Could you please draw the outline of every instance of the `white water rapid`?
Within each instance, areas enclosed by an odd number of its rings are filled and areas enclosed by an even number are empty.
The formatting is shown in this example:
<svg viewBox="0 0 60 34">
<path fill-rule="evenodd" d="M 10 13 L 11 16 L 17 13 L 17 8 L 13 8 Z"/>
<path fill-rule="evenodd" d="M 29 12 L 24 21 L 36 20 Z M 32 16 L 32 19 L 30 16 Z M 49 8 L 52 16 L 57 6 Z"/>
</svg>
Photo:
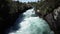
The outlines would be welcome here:
<svg viewBox="0 0 60 34">
<path fill-rule="evenodd" d="M 23 18 L 21 22 L 21 17 L 22 19 L 21 15 L 17 20 L 19 23 L 20 28 L 15 32 L 8 33 L 11 34 L 53 34 L 53 30 L 52 32 L 49 26 L 45 20 L 42 19 L 44 18 L 38 18 L 40 17 L 36 15 L 34 9 L 35 8 L 33 8 L 28 10 L 22 14 L 23 16 Z"/>
</svg>

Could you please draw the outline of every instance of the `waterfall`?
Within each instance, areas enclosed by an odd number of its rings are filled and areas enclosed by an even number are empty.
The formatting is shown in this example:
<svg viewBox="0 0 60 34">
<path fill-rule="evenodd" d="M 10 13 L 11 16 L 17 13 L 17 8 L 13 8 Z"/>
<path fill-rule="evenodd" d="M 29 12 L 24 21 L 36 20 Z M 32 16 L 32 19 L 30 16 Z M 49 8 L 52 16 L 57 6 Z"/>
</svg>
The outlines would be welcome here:
<svg viewBox="0 0 60 34">
<path fill-rule="evenodd" d="M 10 34 L 53 34 L 53 30 L 52 32 L 49 26 L 46 21 L 42 18 L 38 18 L 40 17 L 36 14 L 35 13 L 34 8 L 28 10 L 22 14 L 23 16 L 20 15 L 16 22 L 17 24 L 19 21 L 19 24 L 18 24 L 20 27 L 17 31 L 9 33 Z M 22 20 L 22 18 L 23 18 L 23 19 Z"/>
</svg>

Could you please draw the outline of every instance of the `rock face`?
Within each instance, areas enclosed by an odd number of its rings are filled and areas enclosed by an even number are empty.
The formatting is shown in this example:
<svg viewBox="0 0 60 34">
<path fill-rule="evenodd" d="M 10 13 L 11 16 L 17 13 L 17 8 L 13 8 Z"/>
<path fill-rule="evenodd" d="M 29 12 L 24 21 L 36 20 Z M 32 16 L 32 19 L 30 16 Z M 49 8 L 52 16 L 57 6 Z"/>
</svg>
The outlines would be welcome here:
<svg viewBox="0 0 60 34">
<path fill-rule="evenodd" d="M 45 19 L 48 23 L 53 31 L 55 31 L 55 34 L 60 34 L 60 7 L 59 7 L 55 9 L 54 10 L 54 11 L 46 16 Z"/>
<path fill-rule="evenodd" d="M 55 23 L 57 28 L 56 29 L 57 33 L 59 33 L 60 34 L 60 7 L 58 7 L 58 8 L 54 10 L 53 15 L 54 15 Z"/>
<path fill-rule="evenodd" d="M 13 27 L 13 25 L 15 21 L 18 17 L 18 15 L 22 13 L 31 8 L 33 7 L 31 6 L 26 5 L 22 6 L 23 7 L 21 11 L 19 8 L 19 12 L 17 9 L 18 12 L 15 12 L 11 14 L 9 14 L 10 10 L 11 9 L 12 9 L 10 5 L 9 7 L 10 4 L 5 1 L 1 0 L 3 1 L 0 1 L 1 2 L 0 7 L 0 32 L 1 34 L 5 34 L 5 29 L 6 31 L 8 27 L 9 29 L 12 25 Z M 20 7 L 20 8 L 21 8 L 22 7 Z M 23 8 L 24 8 L 24 9 L 23 10 Z"/>
</svg>

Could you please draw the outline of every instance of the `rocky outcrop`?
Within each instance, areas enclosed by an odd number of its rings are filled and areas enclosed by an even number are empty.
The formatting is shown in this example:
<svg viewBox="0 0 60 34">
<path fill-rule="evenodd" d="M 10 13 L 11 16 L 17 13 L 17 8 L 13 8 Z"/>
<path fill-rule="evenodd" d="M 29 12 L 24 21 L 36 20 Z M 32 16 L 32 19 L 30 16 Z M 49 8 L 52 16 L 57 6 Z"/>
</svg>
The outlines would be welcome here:
<svg viewBox="0 0 60 34">
<path fill-rule="evenodd" d="M 19 14 L 22 14 L 24 12 L 29 9 L 32 8 L 32 6 L 28 6 L 27 4 L 24 5 L 24 4 L 21 4 L 19 3 L 20 5 L 19 6 L 18 5 L 14 5 L 14 6 L 11 4 L 8 3 L 7 1 L 4 1 L 2 0 L 2 1 L 0 1 L 2 3 L 0 4 L 0 34 L 5 34 L 5 32 L 7 29 L 10 28 L 11 26 L 13 26 L 17 18 L 18 18 Z M 18 7 L 15 6 L 18 6 Z M 20 7 L 18 8 L 18 7 Z M 21 9 L 23 9 L 21 10 Z M 12 7 L 13 7 L 13 8 Z M 15 7 L 16 7 L 16 8 Z M 20 9 L 19 9 L 20 8 Z M 12 10 L 11 9 L 12 9 Z M 17 9 L 17 10 L 16 10 Z M 13 12 L 12 12 L 13 11 Z"/>
<path fill-rule="evenodd" d="M 54 19 L 55 19 L 55 23 L 57 28 L 56 30 L 58 34 L 60 34 L 60 7 L 59 7 L 55 9 L 53 13 Z"/>
<path fill-rule="evenodd" d="M 49 14 L 45 17 L 44 18 L 48 23 L 53 31 L 56 33 L 54 34 L 60 34 L 60 7 L 59 7 L 55 9 L 54 10 L 53 12 Z"/>
</svg>

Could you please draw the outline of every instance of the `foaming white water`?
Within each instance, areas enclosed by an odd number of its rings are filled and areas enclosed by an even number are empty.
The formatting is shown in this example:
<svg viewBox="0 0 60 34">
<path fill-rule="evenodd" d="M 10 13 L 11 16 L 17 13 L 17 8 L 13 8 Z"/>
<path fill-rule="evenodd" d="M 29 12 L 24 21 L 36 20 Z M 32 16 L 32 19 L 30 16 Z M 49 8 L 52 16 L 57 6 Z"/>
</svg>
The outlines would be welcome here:
<svg viewBox="0 0 60 34">
<path fill-rule="evenodd" d="M 24 18 L 20 24 L 19 22 L 19 25 L 21 28 L 15 32 L 9 33 L 10 34 L 53 34 L 52 31 L 51 31 L 49 26 L 46 21 L 41 18 L 40 18 L 37 16 L 36 15 L 33 7 L 32 9 L 30 9 L 23 13 L 24 17 Z M 19 18 L 20 18 L 20 17 L 19 16 Z"/>
<path fill-rule="evenodd" d="M 25 15 L 24 19 L 25 18 L 36 16 L 34 8 L 33 8 L 31 9 L 30 9 L 23 13 L 23 15 Z"/>
</svg>

